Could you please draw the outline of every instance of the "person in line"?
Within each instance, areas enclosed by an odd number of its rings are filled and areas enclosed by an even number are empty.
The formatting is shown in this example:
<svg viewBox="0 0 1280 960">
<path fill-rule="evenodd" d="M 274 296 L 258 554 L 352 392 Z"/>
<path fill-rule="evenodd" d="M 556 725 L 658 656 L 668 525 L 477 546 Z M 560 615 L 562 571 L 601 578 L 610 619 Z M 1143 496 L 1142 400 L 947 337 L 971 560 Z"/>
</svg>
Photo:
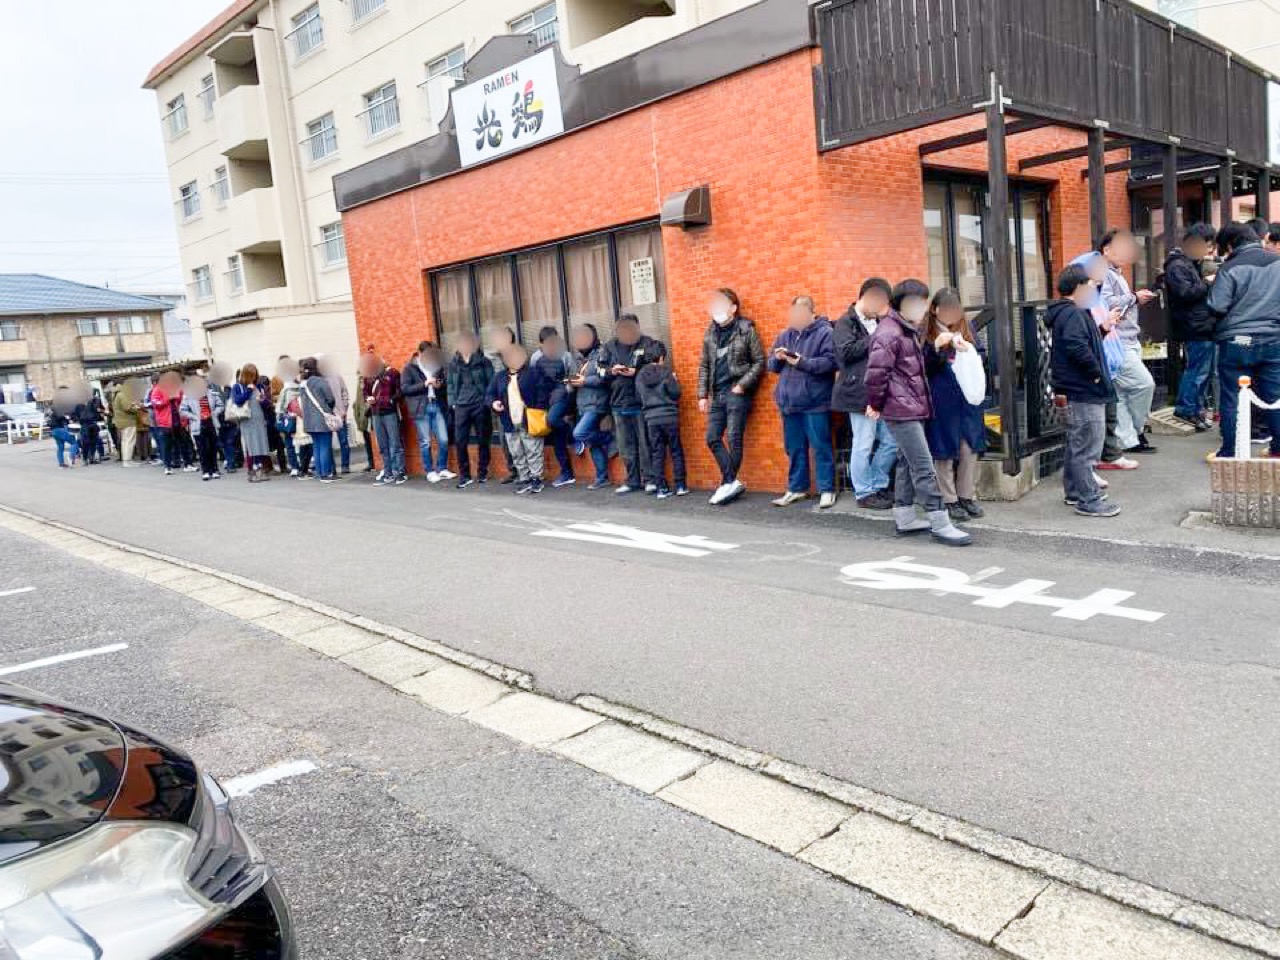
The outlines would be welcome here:
<svg viewBox="0 0 1280 960">
<path fill-rule="evenodd" d="M 180 420 L 178 409 L 182 397 L 180 386 L 176 374 L 167 374 L 157 379 L 148 393 L 148 406 L 153 424 L 153 434 L 165 475 L 171 475 L 180 465 L 174 442 L 174 430 Z"/>
<path fill-rule="evenodd" d="M 1170 252 L 1163 266 L 1163 275 L 1168 304 L 1172 339 L 1185 345 L 1186 360 L 1175 403 L 1175 416 L 1199 432 L 1206 432 L 1214 426 L 1207 413 L 1210 384 L 1216 358 L 1214 335 L 1215 319 L 1208 305 L 1211 280 L 1205 276 L 1204 261 L 1212 253 L 1217 231 L 1207 223 L 1195 223 L 1184 232 L 1181 245 Z"/>
<path fill-rule="evenodd" d="M 934 294 L 926 320 L 923 349 L 930 393 L 934 407 L 934 416 L 926 424 L 925 430 L 944 504 L 954 522 L 984 517 L 985 512 L 977 501 L 976 487 L 979 456 L 986 450 L 986 433 L 983 404 L 969 404 L 952 369 L 958 354 L 972 350 L 982 353 L 964 310 L 960 294 L 953 288 L 942 288 Z"/>
<path fill-rule="evenodd" d="M 126 380 L 121 384 L 112 397 L 111 406 L 111 416 L 119 437 L 118 450 L 122 466 L 130 468 L 135 466 L 134 457 L 138 431 L 138 413 L 140 408 L 135 394 L 132 381 Z"/>
<path fill-rule="evenodd" d="M 657 483 L 650 475 L 650 458 L 643 420 L 643 410 L 635 384 L 635 376 L 656 357 L 658 342 L 641 331 L 638 317 L 632 313 L 621 313 L 615 325 L 615 337 L 606 347 L 609 369 L 610 408 L 613 416 L 619 451 L 626 469 L 624 481 L 614 492 L 619 495 L 625 495 L 642 488 L 649 493 L 657 493 Z"/>
<path fill-rule="evenodd" d="M 270 479 L 267 472 L 272 457 L 266 427 L 267 416 L 273 416 L 274 412 L 268 392 L 261 384 L 258 370 L 254 364 L 244 364 L 231 392 L 231 403 L 243 407 L 248 414 L 238 424 L 248 482 L 261 482 Z"/>
<path fill-rule="evenodd" d="M 709 303 L 710 322 L 704 335 L 697 382 L 698 409 L 707 419 L 706 442 L 720 470 L 721 482 L 710 498 L 711 505 L 726 505 L 742 496 L 747 490 L 738 477 L 744 454 L 745 427 L 751 408 L 753 394 L 765 372 L 766 360 L 762 341 L 754 323 L 742 316 L 739 296 L 730 288 L 724 287 L 714 291 Z"/>
<path fill-rule="evenodd" d="M 365 354 L 362 363 L 365 372 L 362 377 L 361 388 L 369 413 L 382 462 L 382 469 L 375 478 L 375 484 L 404 484 L 407 480 L 400 428 L 399 402 L 401 394 L 399 373 L 371 352 Z"/>
<path fill-rule="evenodd" d="M 210 481 L 221 477 L 218 467 L 218 442 L 219 428 L 224 408 L 220 392 L 201 377 L 193 377 L 188 382 L 192 389 L 185 390 L 179 410 L 187 421 L 199 458 L 202 481 Z"/>
<path fill-rule="evenodd" d="M 240 424 L 224 416 L 220 436 L 220 447 L 224 464 L 224 472 L 231 475 L 237 471 L 240 460 L 241 445 L 240 440 Z M 234 382 L 224 385 L 222 380 L 217 380 L 224 404 L 224 408 L 231 403 L 231 397 L 234 386 Z"/>
<path fill-rule="evenodd" d="M 1251 229 L 1265 249 L 1270 229 L 1270 225 L 1267 220 L 1260 217 L 1255 217 L 1246 221 L 1246 225 Z"/>
<path fill-rule="evenodd" d="M 1065 502 L 1081 516 L 1104 518 L 1114 517 L 1120 513 L 1119 507 L 1109 502 L 1094 473 L 1093 466 L 1101 454 L 1105 436 L 1105 406 L 1115 395 L 1103 348 L 1102 333 L 1090 309 L 1096 289 L 1086 270 L 1077 264 L 1065 269 L 1056 281 L 1059 298 L 1049 307 L 1046 321 L 1052 333 L 1051 374 L 1056 404 L 1064 405 L 1067 430 L 1063 477 Z"/>
<path fill-rule="evenodd" d="M 414 423 L 421 454 L 422 465 L 428 481 L 433 484 L 454 479 L 457 475 L 448 469 L 449 440 L 448 436 L 446 386 L 447 371 L 443 355 L 432 341 L 421 341 L 416 353 L 404 367 L 400 377 L 401 391 L 409 417 Z M 434 437 L 436 450 L 434 458 L 431 450 Z"/>
<path fill-rule="evenodd" d="M 487 483 L 490 465 L 493 427 L 491 409 L 485 395 L 494 376 L 494 369 L 488 358 L 482 353 L 477 336 L 468 330 L 457 336 L 457 348 L 447 368 L 447 391 L 452 407 L 459 478 L 456 488 L 465 489 L 477 481 L 481 484 Z M 474 439 L 477 450 L 476 475 L 473 481 L 470 447 Z"/>
<path fill-rule="evenodd" d="M 609 362 L 607 350 L 601 343 L 595 325 L 584 323 L 573 329 L 572 338 L 574 351 L 573 360 L 574 369 L 566 384 L 573 393 L 578 416 L 572 435 L 579 456 L 589 452 L 595 472 L 594 480 L 587 488 L 593 492 L 609 486 L 608 464 L 612 435 L 601 429 L 602 422 L 609 413 Z"/>
<path fill-rule="evenodd" d="M 769 371 L 778 376 L 774 397 L 783 419 L 784 442 L 790 465 L 787 493 L 772 502 L 776 506 L 785 507 L 808 498 L 810 487 L 810 454 L 812 450 L 820 496 L 819 509 L 828 509 L 836 503 L 834 453 L 831 432 L 831 403 L 836 365 L 831 324 L 826 316 L 817 316 L 813 299 L 808 296 L 797 296 L 791 301 L 787 326 L 775 340 L 767 362 Z"/>
<path fill-rule="evenodd" d="M 894 287 L 890 312 L 879 322 L 873 335 L 866 375 L 867 417 L 887 420 L 899 449 L 895 483 L 894 522 L 898 535 L 911 535 L 928 531 L 938 541 L 949 546 L 969 546 L 972 537 L 955 527 L 944 506 L 923 425 L 934 416 L 920 339 L 928 308 L 929 288 L 917 279 L 906 279 Z M 928 519 L 921 522 L 916 513 L 915 504 L 925 507 Z"/>
<path fill-rule="evenodd" d="M 376 470 L 373 452 L 374 441 L 370 431 L 370 419 L 367 400 L 362 391 L 358 389 L 352 403 L 352 420 L 356 429 L 360 432 L 365 454 L 366 464 L 361 472 L 372 473 Z"/>
<path fill-rule="evenodd" d="M 292 439 L 282 429 L 279 415 L 280 405 L 279 401 L 285 389 L 285 380 L 280 376 L 278 367 L 277 372 L 268 382 L 269 393 L 272 398 L 274 416 L 267 417 L 268 440 L 275 459 L 273 470 L 283 475 L 287 474 L 292 475 L 296 467 L 296 451 L 292 451 Z"/>
<path fill-rule="evenodd" d="M 1280 254 L 1280 222 L 1273 222 L 1268 225 L 1268 229 L 1266 235 L 1263 239 L 1264 248 L 1275 253 Z"/>
<path fill-rule="evenodd" d="M 545 467 L 545 438 L 530 434 L 528 416 L 529 409 L 548 410 L 553 385 L 539 367 L 530 363 L 528 352 L 519 343 L 506 347 L 504 368 L 491 382 L 487 395 L 491 408 L 500 416 L 504 437 L 516 466 L 517 494 L 538 494 L 542 492 Z"/>
<path fill-rule="evenodd" d="M 551 438 L 559 472 L 552 484 L 556 488 L 572 485 L 576 482 L 569 452 L 569 443 L 572 435 L 571 418 L 573 396 L 568 387 L 568 380 L 574 372 L 571 359 L 557 328 L 547 325 L 539 331 L 539 349 L 532 355 L 531 362 L 541 368 L 545 376 L 554 383 L 548 415 L 548 426 L 551 430 Z"/>
<path fill-rule="evenodd" d="M 832 410 L 849 415 L 852 436 L 849 470 L 850 484 L 859 507 L 875 510 L 891 510 L 894 502 L 889 490 L 893 470 L 897 460 L 897 447 L 886 421 L 875 421 L 864 415 L 867 406 L 865 376 L 871 340 L 880 318 L 889 313 L 892 288 L 887 280 L 876 277 L 865 280 L 859 292 L 859 298 L 833 325 L 833 342 L 838 369 L 832 397 Z"/>
<path fill-rule="evenodd" d="M 517 333 L 510 327 L 505 326 L 491 329 L 488 334 L 489 345 L 488 354 L 495 375 L 505 369 L 504 355 L 507 348 L 518 343 Z M 504 439 L 501 448 L 508 467 L 507 475 L 501 480 L 501 485 L 509 485 L 516 482 L 517 470 L 510 450 Z"/>
<path fill-rule="evenodd" d="M 80 434 L 79 438 L 81 454 L 85 465 L 91 465 L 102 461 L 98 451 L 102 444 L 100 437 L 101 425 L 100 420 L 99 405 L 95 403 L 95 398 L 91 397 L 76 405 L 72 414 L 73 418 L 80 424 Z"/>
<path fill-rule="evenodd" d="M 1117 395 L 1117 435 L 1126 454 L 1153 454 L 1157 449 L 1146 439 L 1146 426 L 1151 410 L 1155 387 L 1154 379 L 1143 361 L 1140 337 L 1139 308 L 1155 299 L 1157 294 L 1150 290 L 1132 291 L 1124 273 L 1137 261 L 1138 247 L 1132 234 L 1124 230 L 1110 230 L 1099 240 L 1098 251 L 1106 260 L 1109 268 L 1100 290 L 1107 309 L 1120 312 L 1121 319 L 1115 328 L 1124 346 L 1125 362 L 1112 381 Z"/>
<path fill-rule="evenodd" d="M 335 364 L 326 356 L 322 355 L 316 358 L 320 372 L 325 378 L 335 399 L 335 412 L 342 424 L 333 433 L 339 452 L 339 464 L 343 475 L 350 474 L 351 451 L 349 427 L 349 418 L 351 403 L 350 392 L 345 379 L 338 370 Z"/>
<path fill-rule="evenodd" d="M 641 370 L 636 379 L 636 387 L 642 403 L 644 421 L 651 458 L 651 476 L 657 484 L 656 499 L 664 500 L 674 496 L 684 497 L 688 494 L 686 461 L 680 434 L 678 403 L 682 389 L 671 366 L 665 346 L 660 343 L 656 358 Z M 668 450 L 671 458 L 673 486 L 666 483 L 666 462 Z"/>
<path fill-rule="evenodd" d="M 65 386 L 59 386 L 56 391 L 49 411 L 48 420 L 50 435 L 55 441 L 56 462 L 59 468 L 71 468 L 79 461 L 81 452 L 79 440 L 70 428 L 71 416 L 76 405 L 71 390 Z M 69 462 L 66 461 L 69 452 Z"/>
<path fill-rule="evenodd" d="M 327 379 L 321 374 L 318 359 L 308 356 L 299 362 L 303 427 L 310 437 L 314 454 L 316 476 L 321 483 L 330 484 L 337 480 L 333 451 L 333 436 L 339 419 L 337 402 Z"/>
<path fill-rule="evenodd" d="M 1120 310 L 1109 310 L 1100 290 L 1110 268 L 1106 259 L 1094 249 L 1071 260 L 1070 265 L 1082 266 L 1094 284 L 1094 295 L 1089 309 L 1104 338 L 1118 325 L 1122 316 Z M 1105 416 L 1105 437 L 1102 455 L 1095 467 L 1096 471 L 1131 471 L 1141 468 L 1138 460 L 1125 456 L 1124 449 L 1117 434 L 1118 416 L 1116 401 L 1106 405 Z M 1096 482 L 1105 490 L 1110 484 L 1099 476 Z"/>
<path fill-rule="evenodd" d="M 1225 225 L 1218 233 L 1219 253 L 1227 256 L 1212 285 L 1207 305 L 1216 318 L 1215 333 L 1218 355 L 1222 442 L 1218 455 L 1221 459 L 1235 457 L 1235 437 L 1239 397 L 1239 377 L 1251 376 L 1253 389 L 1264 403 L 1280 400 L 1280 255 L 1264 249 L 1252 230 L 1246 224 Z M 1265 420 L 1269 425 L 1270 456 L 1280 458 L 1280 411 L 1269 411 Z"/>
<path fill-rule="evenodd" d="M 276 397 L 275 411 L 278 430 L 284 443 L 290 478 L 306 477 L 311 458 L 311 440 L 301 425 L 301 389 L 297 365 L 290 371 L 286 366 L 291 360 L 282 358 L 279 370 L 282 386 Z M 306 447 L 306 461 L 303 460 L 303 447 Z"/>
</svg>

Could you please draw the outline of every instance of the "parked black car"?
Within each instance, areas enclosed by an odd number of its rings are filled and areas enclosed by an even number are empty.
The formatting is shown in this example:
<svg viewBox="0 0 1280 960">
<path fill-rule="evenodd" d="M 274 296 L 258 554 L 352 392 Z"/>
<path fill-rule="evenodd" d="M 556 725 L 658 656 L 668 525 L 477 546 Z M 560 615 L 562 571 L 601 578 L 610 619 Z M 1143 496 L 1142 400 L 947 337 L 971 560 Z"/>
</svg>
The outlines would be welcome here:
<svg viewBox="0 0 1280 960">
<path fill-rule="evenodd" d="M 139 731 L 91 713 L 53 702 L 25 688 L 0 682 L 0 957 L 15 960 L 55 957 L 65 960 L 297 960 L 287 904 L 258 849 L 233 821 L 227 796 L 212 778 L 201 773 L 187 755 Z"/>
</svg>

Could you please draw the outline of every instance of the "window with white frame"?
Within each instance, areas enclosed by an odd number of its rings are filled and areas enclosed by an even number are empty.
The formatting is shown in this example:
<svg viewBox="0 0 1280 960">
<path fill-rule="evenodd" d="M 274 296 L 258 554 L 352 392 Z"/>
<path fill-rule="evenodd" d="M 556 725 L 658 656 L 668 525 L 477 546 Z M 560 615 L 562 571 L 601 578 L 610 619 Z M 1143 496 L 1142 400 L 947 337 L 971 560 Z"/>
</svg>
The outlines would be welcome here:
<svg viewBox="0 0 1280 960">
<path fill-rule="evenodd" d="M 123 334 L 140 334 L 148 332 L 148 322 L 147 317 L 140 315 L 120 316 L 117 321 L 119 332 Z"/>
<path fill-rule="evenodd" d="M 83 337 L 92 336 L 106 336 L 111 334 L 111 325 L 109 317 L 90 317 L 86 318 L 79 318 L 77 322 L 78 334 Z"/>
<path fill-rule="evenodd" d="M 22 339 L 22 330 L 20 324 L 15 320 L 4 320 L 0 322 L 0 341 L 14 341 Z"/>
<path fill-rule="evenodd" d="M 558 19 L 556 3 L 551 1 L 509 22 L 510 32 L 514 34 L 531 34 L 535 36 L 536 45 L 539 49 L 555 44 L 558 39 Z"/>
<path fill-rule="evenodd" d="M 292 18 L 291 23 L 293 28 L 287 36 L 292 45 L 295 62 L 323 45 L 324 41 L 323 19 L 320 14 L 319 3 L 314 3 Z"/>
<path fill-rule="evenodd" d="M 343 226 L 341 221 L 320 226 L 320 241 L 318 245 L 322 262 L 325 267 L 335 266 L 346 263 L 347 257 Z"/>
<path fill-rule="evenodd" d="M 364 95 L 363 99 L 365 107 L 361 114 L 364 120 L 367 139 L 371 139 L 398 127 L 400 122 L 399 109 L 395 82 L 391 81 Z"/>
<path fill-rule="evenodd" d="M 351 0 L 351 11 L 353 25 L 361 22 L 384 8 L 387 0 Z"/>
<path fill-rule="evenodd" d="M 228 293 L 233 296 L 242 293 L 244 289 L 244 280 L 242 259 L 238 253 L 227 258 L 227 268 L 225 275 Z"/>
<path fill-rule="evenodd" d="M 428 81 L 437 77 L 447 75 L 459 82 L 463 80 L 463 73 L 465 62 L 465 50 L 464 46 L 458 46 L 447 53 L 430 61 L 426 65 L 426 77 Z"/>
<path fill-rule="evenodd" d="M 306 124 L 307 137 L 301 142 L 311 164 L 317 163 L 337 153 L 338 147 L 336 127 L 333 113 L 331 112 Z"/>
<path fill-rule="evenodd" d="M 188 120 L 184 94 L 180 94 L 166 104 L 166 112 L 164 116 L 164 121 L 169 139 L 173 139 L 185 132 L 188 127 Z"/>
<path fill-rule="evenodd" d="M 203 106 L 205 119 L 213 118 L 214 113 L 214 104 L 217 98 L 214 75 L 208 74 L 202 78 L 198 97 Z"/>
<path fill-rule="evenodd" d="M 214 177 L 211 183 L 211 188 L 215 201 L 215 208 L 223 208 L 229 200 L 230 192 L 227 166 L 217 166 L 214 171 Z"/>
<path fill-rule="evenodd" d="M 183 220 L 190 220 L 200 215 L 201 209 L 201 203 L 198 185 L 197 181 L 192 181 L 181 186 L 179 204 L 181 208 Z"/>
<path fill-rule="evenodd" d="M 211 272 L 208 266 L 195 267 L 192 271 L 192 284 L 194 291 L 194 301 L 199 302 L 205 302 L 213 299 L 213 289 Z"/>
</svg>

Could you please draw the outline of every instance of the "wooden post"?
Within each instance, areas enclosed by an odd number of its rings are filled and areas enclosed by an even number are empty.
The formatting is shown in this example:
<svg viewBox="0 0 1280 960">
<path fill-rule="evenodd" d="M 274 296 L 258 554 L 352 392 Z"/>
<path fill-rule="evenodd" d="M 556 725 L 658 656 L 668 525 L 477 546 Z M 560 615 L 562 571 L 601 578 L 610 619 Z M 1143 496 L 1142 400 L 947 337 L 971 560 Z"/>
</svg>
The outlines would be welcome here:
<svg viewBox="0 0 1280 960">
<path fill-rule="evenodd" d="M 1220 212 L 1221 226 L 1225 226 L 1234 220 L 1233 200 L 1234 196 L 1234 162 L 1232 157 L 1225 157 L 1221 162 L 1219 172 Z"/>
<path fill-rule="evenodd" d="M 1102 127 L 1089 130 L 1088 178 L 1089 184 L 1091 242 L 1096 244 L 1108 228 L 1105 165 L 1106 167 L 1105 139 L 1106 132 Z"/>
<path fill-rule="evenodd" d="M 1177 225 L 1178 201 L 1178 150 L 1175 145 L 1169 144 L 1163 147 L 1162 182 L 1162 199 L 1166 256 L 1178 244 Z"/>
<path fill-rule="evenodd" d="M 1012 297 L 1012 265 L 1010 261 L 1008 164 L 1002 88 L 993 80 L 992 101 L 987 108 L 988 221 L 985 230 L 987 295 L 993 310 L 993 322 L 997 337 L 1001 422 L 1001 430 L 1005 446 L 1004 471 L 1008 476 L 1017 476 L 1021 469 L 1021 440 L 1019 431 L 1017 365 Z M 1034 402 L 1029 395 L 1026 402 Z"/>
</svg>

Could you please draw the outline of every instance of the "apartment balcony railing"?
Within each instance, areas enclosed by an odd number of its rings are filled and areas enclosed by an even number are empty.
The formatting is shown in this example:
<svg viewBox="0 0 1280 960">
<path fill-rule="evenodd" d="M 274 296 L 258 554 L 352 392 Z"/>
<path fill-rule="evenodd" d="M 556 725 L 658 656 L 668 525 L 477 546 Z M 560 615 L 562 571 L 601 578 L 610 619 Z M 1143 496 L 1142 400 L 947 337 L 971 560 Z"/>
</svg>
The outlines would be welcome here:
<svg viewBox="0 0 1280 960">
<path fill-rule="evenodd" d="M 321 47 L 324 43 L 324 34 L 323 19 L 317 14 L 299 24 L 286 35 L 286 40 L 289 44 L 295 61 L 301 59 Z"/>
<path fill-rule="evenodd" d="M 542 49 L 556 44 L 559 39 L 559 26 L 558 19 L 554 19 L 534 28 L 531 32 L 535 39 L 536 49 Z"/>
<path fill-rule="evenodd" d="M 359 114 L 365 128 L 366 138 L 371 139 L 396 128 L 400 125 L 400 116 L 398 98 L 394 96 L 369 106 Z"/>
</svg>

